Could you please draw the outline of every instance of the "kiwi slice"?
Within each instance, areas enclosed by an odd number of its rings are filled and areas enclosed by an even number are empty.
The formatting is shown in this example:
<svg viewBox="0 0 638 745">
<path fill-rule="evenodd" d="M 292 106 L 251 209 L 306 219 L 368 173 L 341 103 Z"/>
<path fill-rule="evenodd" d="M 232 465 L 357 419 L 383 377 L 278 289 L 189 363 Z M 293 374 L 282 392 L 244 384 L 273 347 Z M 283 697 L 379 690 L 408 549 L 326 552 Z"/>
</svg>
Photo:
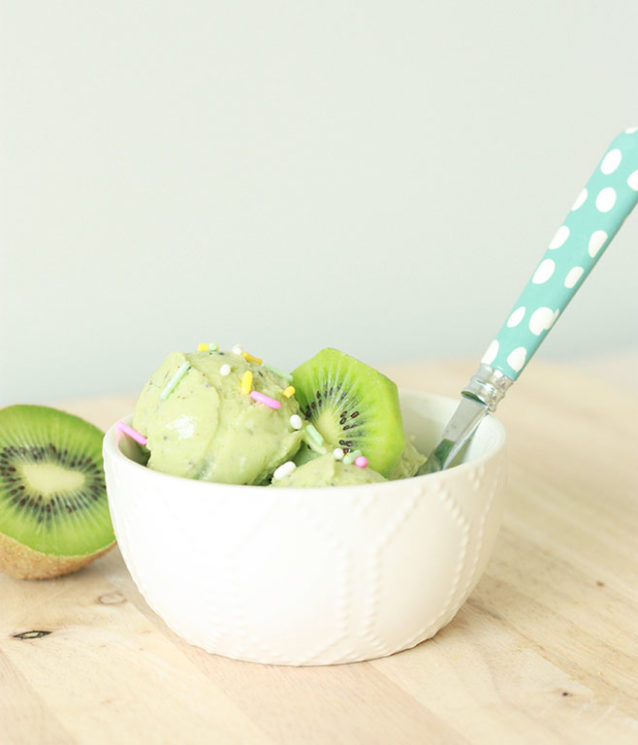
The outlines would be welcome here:
<svg viewBox="0 0 638 745">
<path fill-rule="evenodd" d="M 71 572 L 89 563 L 112 547 L 115 540 L 106 498 L 102 454 L 103 433 L 96 427 L 80 418 L 52 408 L 32 405 L 15 405 L 0 410 L 0 570 L 19 578 L 48 578 Z"/>
<path fill-rule="evenodd" d="M 370 467 L 389 479 L 406 445 L 396 384 L 377 371 L 354 358 L 335 349 L 326 348 L 292 372 L 296 397 L 305 416 L 322 435 L 328 447 L 344 449 L 344 453 L 358 450 L 368 458 Z"/>
</svg>

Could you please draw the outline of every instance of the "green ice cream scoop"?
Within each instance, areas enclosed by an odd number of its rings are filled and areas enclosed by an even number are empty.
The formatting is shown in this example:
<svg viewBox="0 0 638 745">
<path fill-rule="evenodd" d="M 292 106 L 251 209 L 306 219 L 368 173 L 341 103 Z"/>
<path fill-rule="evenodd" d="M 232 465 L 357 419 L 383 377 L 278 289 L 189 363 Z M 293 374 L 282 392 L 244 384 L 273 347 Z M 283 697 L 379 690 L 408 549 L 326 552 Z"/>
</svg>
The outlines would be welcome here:
<svg viewBox="0 0 638 745">
<path fill-rule="evenodd" d="M 361 468 L 353 464 L 345 464 L 341 461 L 336 460 L 330 452 L 303 464 L 294 469 L 290 474 L 272 482 L 272 486 L 288 488 L 302 488 L 355 485 L 382 482 L 386 480 L 383 476 L 370 468 Z"/>
<path fill-rule="evenodd" d="M 148 467 L 172 475 L 222 483 L 261 484 L 267 481 L 277 466 L 294 456 L 300 446 L 302 433 L 291 426 L 290 417 L 299 413 L 299 405 L 294 397 L 288 398 L 282 394 L 289 383 L 270 370 L 237 354 L 206 351 L 188 354 L 177 352 L 170 354 L 146 384 L 137 402 L 132 426 L 147 438 L 147 448 L 150 453 Z M 276 409 L 250 396 L 252 390 L 281 405 Z M 247 372 L 252 374 L 249 391 L 241 386 Z M 178 382 L 170 389 L 176 378 Z"/>
<path fill-rule="evenodd" d="M 415 446 L 413 441 L 413 437 L 406 434 L 405 439 L 406 445 L 390 476 L 390 480 L 402 479 L 411 477 L 415 475 L 420 467 L 425 463 L 426 457 L 419 452 Z M 307 463 L 320 459 L 320 455 L 309 446 L 303 442 L 294 459 L 295 464 L 300 467 Z"/>
<path fill-rule="evenodd" d="M 426 457 L 420 453 L 414 445 L 413 438 L 406 434 L 406 445 L 391 475 L 391 479 L 399 479 L 408 478 L 414 476 L 418 470 L 426 461 Z"/>
</svg>

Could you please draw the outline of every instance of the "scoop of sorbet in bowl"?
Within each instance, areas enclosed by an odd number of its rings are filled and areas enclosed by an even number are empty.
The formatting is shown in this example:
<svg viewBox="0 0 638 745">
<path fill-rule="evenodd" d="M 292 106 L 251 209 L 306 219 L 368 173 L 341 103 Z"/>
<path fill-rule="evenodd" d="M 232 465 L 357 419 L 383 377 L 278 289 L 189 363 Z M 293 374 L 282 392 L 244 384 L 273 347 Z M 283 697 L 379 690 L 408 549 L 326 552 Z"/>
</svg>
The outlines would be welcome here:
<svg viewBox="0 0 638 745">
<path fill-rule="evenodd" d="M 328 453 L 301 465 L 282 478 L 273 480 L 272 486 L 287 488 L 301 488 L 339 486 L 349 486 L 382 482 L 387 480 L 378 473 L 370 468 L 357 466 L 353 463 L 345 463 L 341 460 L 335 459 L 332 453 Z"/>
<path fill-rule="evenodd" d="M 303 434 L 290 427 L 290 417 L 299 413 L 299 405 L 294 397 L 281 397 L 281 378 L 266 367 L 247 361 L 242 355 L 221 352 L 214 354 L 186 354 L 175 352 L 170 354 L 146 384 L 138 400 L 132 426 L 146 437 L 150 453 L 149 468 L 173 475 L 223 483 L 258 484 L 266 482 L 279 464 L 296 454 Z M 242 379 L 248 373 L 258 390 L 268 397 L 280 399 L 278 409 L 254 405 L 254 401 L 241 391 Z M 189 368 L 169 396 L 161 396 L 185 362 Z"/>
</svg>

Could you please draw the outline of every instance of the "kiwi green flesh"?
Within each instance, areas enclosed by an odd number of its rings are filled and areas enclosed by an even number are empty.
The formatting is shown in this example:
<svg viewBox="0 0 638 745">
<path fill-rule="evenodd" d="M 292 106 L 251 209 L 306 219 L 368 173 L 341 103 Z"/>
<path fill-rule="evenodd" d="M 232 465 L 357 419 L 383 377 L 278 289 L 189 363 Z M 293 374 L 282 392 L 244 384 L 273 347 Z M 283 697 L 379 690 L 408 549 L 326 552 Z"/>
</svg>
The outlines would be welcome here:
<svg viewBox="0 0 638 745">
<path fill-rule="evenodd" d="M 306 418 L 319 430 L 329 447 L 342 447 L 345 453 L 358 450 L 368 458 L 370 467 L 386 477 L 390 476 L 405 447 L 405 438 L 396 384 L 379 372 L 350 356 L 337 350 L 326 348 L 293 371 L 293 383 L 301 409 Z"/>
<path fill-rule="evenodd" d="M 114 537 L 106 495 L 101 449 L 103 434 L 98 428 L 80 418 L 58 410 L 42 406 L 16 405 L 0 410 L 0 533 L 42 554 L 61 556 L 86 556 L 102 550 L 114 542 Z"/>
</svg>

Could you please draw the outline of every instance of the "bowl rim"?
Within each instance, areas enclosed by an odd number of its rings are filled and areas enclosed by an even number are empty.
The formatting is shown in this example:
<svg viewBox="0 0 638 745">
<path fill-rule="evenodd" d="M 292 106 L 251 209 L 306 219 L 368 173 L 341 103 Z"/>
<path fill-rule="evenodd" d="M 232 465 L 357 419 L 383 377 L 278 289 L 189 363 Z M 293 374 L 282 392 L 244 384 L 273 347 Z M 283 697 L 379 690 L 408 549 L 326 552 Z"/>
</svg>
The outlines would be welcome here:
<svg viewBox="0 0 638 745">
<path fill-rule="evenodd" d="M 506 443 L 506 430 L 501 421 L 489 412 L 480 423 L 479 428 L 487 426 L 493 428 L 496 435 L 495 441 L 484 454 L 445 470 L 404 479 L 396 479 L 364 484 L 316 487 L 299 487 L 295 488 L 266 485 L 266 488 L 291 494 L 296 492 L 301 493 L 333 492 L 340 489 L 385 489 L 417 480 L 424 483 L 444 482 L 451 478 L 456 478 L 469 469 L 473 469 L 491 460 L 504 450 Z M 118 430 L 116 421 L 107 430 L 103 439 L 103 456 L 119 462 L 124 467 L 151 481 L 158 479 L 166 483 L 173 481 L 177 485 L 190 484 L 192 489 L 207 489 L 212 492 L 221 488 L 239 490 L 252 493 L 263 493 L 264 485 L 247 485 L 205 481 L 169 474 L 149 468 L 131 459 L 120 450 L 118 443 L 122 433 Z M 448 405 L 461 403 L 457 398 L 406 388 L 399 388 L 400 399 L 406 396 L 424 400 L 434 400 Z M 130 424 L 133 417 L 133 412 L 120 419 Z"/>
</svg>

